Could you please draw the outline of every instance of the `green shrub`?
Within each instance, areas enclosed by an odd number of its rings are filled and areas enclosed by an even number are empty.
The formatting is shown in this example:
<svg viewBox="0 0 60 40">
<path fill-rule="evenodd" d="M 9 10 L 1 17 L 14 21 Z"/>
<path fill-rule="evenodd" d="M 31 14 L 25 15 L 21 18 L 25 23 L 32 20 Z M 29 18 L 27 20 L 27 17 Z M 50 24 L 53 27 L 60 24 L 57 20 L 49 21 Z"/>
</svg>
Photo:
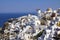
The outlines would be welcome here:
<svg viewBox="0 0 60 40">
<path fill-rule="evenodd" d="M 38 37 L 40 37 L 44 31 L 44 30 L 40 32 L 35 36 L 34 35 L 34 39 L 38 39 Z"/>
</svg>

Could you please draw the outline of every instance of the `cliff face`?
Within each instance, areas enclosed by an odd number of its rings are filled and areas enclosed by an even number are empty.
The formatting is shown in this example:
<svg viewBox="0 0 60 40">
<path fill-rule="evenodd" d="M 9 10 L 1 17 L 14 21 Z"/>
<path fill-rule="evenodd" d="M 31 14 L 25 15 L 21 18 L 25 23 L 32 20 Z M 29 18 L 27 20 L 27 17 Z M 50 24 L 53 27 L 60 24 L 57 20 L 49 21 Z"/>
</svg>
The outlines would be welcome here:
<svg viewBox="0 0 60 40">
<path fill-rule="evenodd" d="M 1 28 L 0 28 L 1 31 L 3 29 Z"/>
</svg>

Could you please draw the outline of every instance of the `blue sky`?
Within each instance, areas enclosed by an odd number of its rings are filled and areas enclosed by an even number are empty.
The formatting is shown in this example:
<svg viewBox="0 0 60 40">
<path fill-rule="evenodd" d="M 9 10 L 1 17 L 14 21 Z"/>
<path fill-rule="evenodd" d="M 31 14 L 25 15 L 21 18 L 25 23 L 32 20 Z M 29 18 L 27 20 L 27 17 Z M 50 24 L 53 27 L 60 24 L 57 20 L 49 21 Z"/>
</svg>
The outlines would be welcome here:
<svg viewBox="0 0 60 40">
<path fill-rule="evenodd" d="M 43 11 L 50 7 L 51 8 L 56 9 L 60 7 L 60 0 L 0 0 L 0 13 L 14 13 L 27 12 L 35 12 L 37 8 L 38 9 L 39 8 Z"/>
</svg>

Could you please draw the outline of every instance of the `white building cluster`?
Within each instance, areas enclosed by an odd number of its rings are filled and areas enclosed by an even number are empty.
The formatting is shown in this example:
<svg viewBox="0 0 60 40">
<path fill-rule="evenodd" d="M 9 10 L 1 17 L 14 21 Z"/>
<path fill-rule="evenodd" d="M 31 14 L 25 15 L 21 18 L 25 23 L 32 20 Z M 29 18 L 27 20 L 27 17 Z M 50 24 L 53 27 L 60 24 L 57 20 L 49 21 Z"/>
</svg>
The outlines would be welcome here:
<svg viewBox="0 0 60 40">
<path fill-rule="evenodd" d="M 60 38 L 56 35 L 60 35 L 60 9 L 52 11 L 52 10 L 53 9 L 49 8 L 44 12 L 42 12 L 42 11 L 38 9 L 37 15 L 38 14 L 37 16 L 35 15 L 28 14 L 28 15 L 17 18 L 12 18 L 10 19 L 6 22 L 4 32 L 6 38 L 6 36 L 7 32 L 8 34 L 8 36 L 9 40 L 37 40 L 37 39 L 40 40 L 50 40 L 59 39 L 60 40 Z M 44 31 L 41 36 L 36 39 L 35 38 L 33 38 L 39 34 L 39 33 L 43 31 L 44 29 Z M 56 37 L 56 38 L 55 39 L 55 37 Z"/>
</svg>

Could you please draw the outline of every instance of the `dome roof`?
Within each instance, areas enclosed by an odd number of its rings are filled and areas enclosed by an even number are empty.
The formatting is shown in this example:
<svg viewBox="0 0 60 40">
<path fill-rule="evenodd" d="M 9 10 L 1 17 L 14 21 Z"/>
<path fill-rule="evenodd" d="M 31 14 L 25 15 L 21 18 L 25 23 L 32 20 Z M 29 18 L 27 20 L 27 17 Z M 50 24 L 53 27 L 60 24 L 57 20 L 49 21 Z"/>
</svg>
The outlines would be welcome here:
<svg viewBox="0 0 60 40">
<path fill-rule="evenodd" d="M 47 11 L 48 12 L 52 12 L 52 8 L 47 8 L 46 12 Z"/>
</svg>

